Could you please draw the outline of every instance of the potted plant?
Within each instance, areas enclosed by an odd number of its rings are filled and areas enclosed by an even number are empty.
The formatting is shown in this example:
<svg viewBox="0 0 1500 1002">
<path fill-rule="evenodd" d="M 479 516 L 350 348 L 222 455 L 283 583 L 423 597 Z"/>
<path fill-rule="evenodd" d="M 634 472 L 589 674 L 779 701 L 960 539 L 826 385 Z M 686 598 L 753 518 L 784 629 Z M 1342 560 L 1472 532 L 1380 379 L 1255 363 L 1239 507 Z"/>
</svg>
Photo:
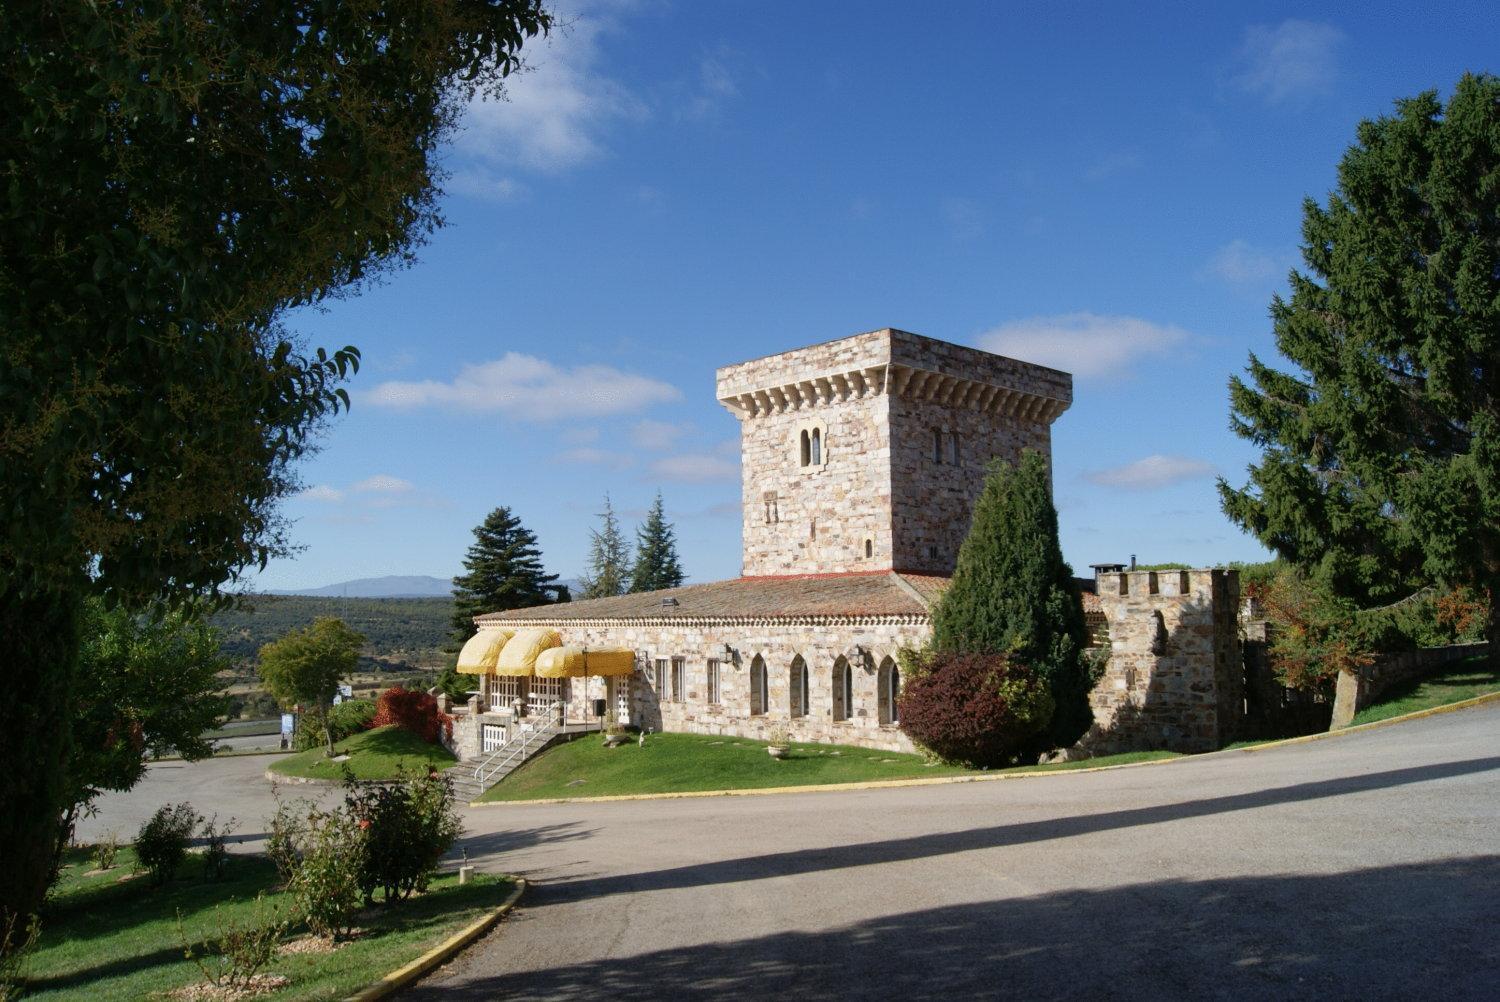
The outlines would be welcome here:
<svg viewBox="0 0 1500 1002">
<path fill-rule="evenodd" d="M 786 723 L 779 723 L 770 729 L 768 736 L 768 752 L 771 757 L 777 759 L 785 759 L 790 751 L 791 735 L 790 729 Z"/>
</svg>

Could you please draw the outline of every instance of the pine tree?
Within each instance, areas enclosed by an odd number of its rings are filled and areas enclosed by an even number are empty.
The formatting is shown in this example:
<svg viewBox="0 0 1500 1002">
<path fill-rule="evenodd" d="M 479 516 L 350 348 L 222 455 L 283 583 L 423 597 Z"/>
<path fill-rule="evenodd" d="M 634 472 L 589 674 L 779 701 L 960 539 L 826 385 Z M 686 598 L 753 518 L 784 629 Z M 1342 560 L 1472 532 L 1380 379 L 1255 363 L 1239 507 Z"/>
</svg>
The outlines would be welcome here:
<svg viewBox="0 0 1500 1002">
<path fill-rule="evenodd" d="M 582 600 L 615 596 L 625 592 L 631 576 L 628 548 L 608 494 L 604 499 L 604 510 L 598 514 L 601 525 L 600 529 L 591 530 L 589 568 L 580 580 Z"/>
<path fill-rule="evenodd" d="M 557 600 L 561 586 L 556 584 L 557 576 L 545 574 L 535 535 L 505 506 L 493 510 L 474 531 L 476 542 L 468 549 L 464 562 L 467 573 L 454 578 L 454 629 L 460 642 L 474 635 L 473 616 L 488 612 L 523 608 L 551 603 Z"/>
<path fill-rule="evenodd" d="M 1309 198 L 1302 209 L 1305 272 L 1292 271 L 1290 301 L 1275 297 L 1271 311 L 1277 347 L 1297 371 L 1279 372 L 1250 355 L 1249 382 L 1231 379 L 1232 429 L 1264 450 L 1244 489 L 1218 485 L 1227 515 L 1331 592 L 1366 608 L 1395 601 L 1430 583 L 1465 587 L 1493 602 L 1500 593 L 1500 77 L 1465 75 L 1444 108 L 1434 91 L 1397 103 L 1395 116 L 1362 123 L 1339 166 L 1338 186 L 1324 207 Z M 1492 664 L 1500 664 L 1500 644 L 1491 644 Z M 1498 626 L 1491 604 L 1490 636 Z"/>
<path fill-rule="evenodd" d="M 1040 453 L 1027 449 L 1017 466 L 995 462 L 974 509 L 971 527 L 960 551 L 953 579 L 933 612 L 933 647 L 941 652 L 1006 654 L 1034 669 L 1049 685 L 1056 706 L 1046 735 L 1050 744 L 1071 745 L 1089 725 L 1088 674 L 1080 658 L 1087 639 L 1078 585 L 1062 555 L 1047 463 Z"/>
<path fill-rule="evenodd" d="M 645 521 L 637 530 L 637 553 L 629 591 L 643 592 L 680 587 L 685 579 L 676 547 L 674 527 L 665 519 L 662 495 L 658 492 Z"/>
</svg>

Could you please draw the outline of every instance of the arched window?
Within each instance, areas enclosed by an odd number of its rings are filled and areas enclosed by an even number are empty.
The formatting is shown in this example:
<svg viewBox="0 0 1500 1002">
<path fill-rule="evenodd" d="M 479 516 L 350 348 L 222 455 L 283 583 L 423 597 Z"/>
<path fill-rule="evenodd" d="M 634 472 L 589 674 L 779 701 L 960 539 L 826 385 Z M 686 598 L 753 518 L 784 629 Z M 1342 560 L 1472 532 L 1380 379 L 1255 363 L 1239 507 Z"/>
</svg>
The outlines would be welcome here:
<svg viewBox="0 0 1500 1002">
<path fill-rule="evenodd" d="M 864 555 L 867 559 L 873 557 L 873 541 L 870 539 L 866 539 L 864 543 Z"/>
<path fill-rule="evenodd" d="M 950 448 L 950 461 L 952 465 L 960 465 L 961 460 L 960 443 L 960 436 L 955 432 L 950 434 L 949 438 Z"/>
<path fill-rule="evenodd" d="M 808 431 L 804 429 L 800 433 L 800 465 L 805 468 L 812 462 L 811 441 Z"/>
<path fill-rule="evenodd" d="M 811 432 L 811 464 L 816 466 L 822 464 L 822 453 L 821 430 L 815 427 Z"/>
<path fill-rule="evenodd" d="M 935 463 L 940 464 L 943 462 L 942 449 L 942 433 L 941 429 L 933 428 L 933 459 Z"/>
<path fill-rule="evenodd" d="M 767 671 L 764 659 L 758 653 L 752 660 L 750 671 L 750 714 L 755 715 L 764 715 L 767 711 Z"/>
<path fill-rule="evenodd" d="M 847 658 L 841 656 L 834 662 L 832 683 L 833 697 L 832 717 L 836 721 L 844 721 L 851 718 L 853 711 L 852 668 Z"/>
<path fill-rule="evenodd" d="M 877 674 L 879 723 L 885 725 L 899 723 L 899 711 L 898 707 L 900 688 L 900 674 L 899 669 L 892 657 L 886 656 L 880 663 Z"/>
<path fill-rule="evenodd" d="M 809 693 L 808 675 L 805 660 L 798 654 L 793 659 L 790 666 L 789 703 L 789 712 L 791 717 L 802 717 L 808 713 Z"/>
</svg>

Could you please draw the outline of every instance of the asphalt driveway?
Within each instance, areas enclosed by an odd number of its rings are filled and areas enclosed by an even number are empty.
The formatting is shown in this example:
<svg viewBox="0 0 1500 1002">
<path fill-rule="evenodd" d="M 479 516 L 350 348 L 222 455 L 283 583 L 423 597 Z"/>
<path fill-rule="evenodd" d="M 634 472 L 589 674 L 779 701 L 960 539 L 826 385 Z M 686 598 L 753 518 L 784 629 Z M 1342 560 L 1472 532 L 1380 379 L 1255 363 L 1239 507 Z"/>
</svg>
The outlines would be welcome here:
<svg viewBox="0 0 1500 1002">
<path fill-rule="evenodd" d="M 1325 741 L 1250 753 L 1222 753 L 1160 766 L 959 785 L 840 793 L 469 809 L 464 850 L 483 867 L 522 873 L 536 882 L 511 919 L 403 997 L 407 999 L 789 997 L 804 1000 L 864 997 L 1092 998 L 1495 998 L 1500 984 L 1500 704 Z M 162 799 L 190 799 L 202 810 L 256 820 L 241 830 L 253 836 L 272 807 L 261 757 L 155 769 L 133 794 L 108 799 L 83 833 L 114 826 L 126 834 Z"/>
</svg>

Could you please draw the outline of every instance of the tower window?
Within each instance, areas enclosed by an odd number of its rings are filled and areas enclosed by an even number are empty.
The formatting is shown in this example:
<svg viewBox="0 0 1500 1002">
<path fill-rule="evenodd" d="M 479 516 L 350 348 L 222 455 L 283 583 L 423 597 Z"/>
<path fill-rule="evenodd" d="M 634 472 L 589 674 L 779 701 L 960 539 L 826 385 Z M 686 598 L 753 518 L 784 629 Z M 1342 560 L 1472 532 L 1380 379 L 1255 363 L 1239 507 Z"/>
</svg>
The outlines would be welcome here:
<svg viewBox="0 0 1500 1002">
<path fill-rule="evenodd" d="M 822 450 L 821 433 L 820 429 L 814 428 L 811 433 L 811 464 L 817 466 L 822 465 Z"/>
<path fill-rule="evenodd" d="M 956 433 L 950 433 L 949 439 L 950 449 L 950 461 L 952 465 L 960 465 L 960 436 Z"/>
<path fill-rule="evenodd" d="M 867 538 L 864 542 L 864 555 L 867 559 L 873 557 L 873 541 Z"/>
<path fill-rule="evenodd" d="M 933 428 L 933 459 L 935 463 L 940 464 L 943 462 L 942 451 L 942 433 L 941 429 Z"/>
<path fill-rule="evenodd" d="M 779 522 L 778 497 L 776 492 L 772 491 L 763 493 L 763 498 L 765 518 L 765 524 L 775 524 Z"/>
<path fill-rule="evenodd" d="M 800 433 L 800 466 L 805 467 L 810 465 L 812 461 L 812 452 L 811 439 L 808 431 L 804 429 Z"/>
</svg>

